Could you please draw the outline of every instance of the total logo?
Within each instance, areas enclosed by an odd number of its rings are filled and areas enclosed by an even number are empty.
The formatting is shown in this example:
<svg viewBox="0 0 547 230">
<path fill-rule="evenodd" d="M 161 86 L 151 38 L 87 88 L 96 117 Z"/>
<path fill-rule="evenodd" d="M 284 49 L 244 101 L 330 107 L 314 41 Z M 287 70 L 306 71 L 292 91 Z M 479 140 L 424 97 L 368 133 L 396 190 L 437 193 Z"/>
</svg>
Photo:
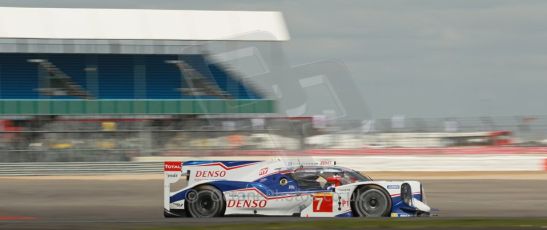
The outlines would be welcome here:
<svg viewBox="0 0 547 230">
<path fill-rule="evenodd" d="M 229 200 L 227 204 L 227 207 L 244 208 L 264 208 L 267 204 L 267 200 Z"/>
<path fill-rule="evenodd" d="M 201 171 L 196 171 L 195 177 L 199 177 L 203 178 L 205 177 L 209 178 L 214 177 L 212 178 L 225 177 L 226 175 L 226 171 L 219 170 L 215 171 L 211 171 L 199 170 Z"/>
<path fill-rule="evenodd" d="M 181 162 L 164 162 L 164 171 L 181 171 Z"/>
</svg>

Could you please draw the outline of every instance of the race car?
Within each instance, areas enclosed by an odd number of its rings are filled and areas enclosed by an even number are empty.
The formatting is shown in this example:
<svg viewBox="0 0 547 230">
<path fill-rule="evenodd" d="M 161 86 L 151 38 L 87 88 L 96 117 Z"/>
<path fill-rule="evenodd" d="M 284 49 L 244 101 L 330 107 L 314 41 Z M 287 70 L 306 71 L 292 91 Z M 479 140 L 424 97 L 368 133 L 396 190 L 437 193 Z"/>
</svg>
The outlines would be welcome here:
<svg viewBox="0 0 547 230">
<path fill-rule="evenodd" d="M 276 159 L 268 161 L 174 161 L 164 162 L 164 217 L 193 217 L 197 218 L 218 217 L 230 215 L 290 216 L 305 217 L 396 217 L 429 216 L 431 209 L 425 202 L 425 194 L 422 184 L 417 181 L 376 181 L 352 169 L 336 166 L 336 162 L 331 160 Z"/>
</svg>

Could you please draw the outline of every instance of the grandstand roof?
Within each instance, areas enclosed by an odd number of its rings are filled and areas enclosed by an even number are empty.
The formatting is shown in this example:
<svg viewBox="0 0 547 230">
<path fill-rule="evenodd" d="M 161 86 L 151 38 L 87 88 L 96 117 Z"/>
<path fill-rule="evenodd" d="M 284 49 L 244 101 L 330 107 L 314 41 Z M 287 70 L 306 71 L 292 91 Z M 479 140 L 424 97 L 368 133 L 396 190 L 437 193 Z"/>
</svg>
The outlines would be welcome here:
<svg viewBox="0 0 547 230">
<path fill-rule="evenodd" d="M 264 11 L 208 11 L 186 10 L 112 9 L 49 8 L 0 7 L 0 38 L 60 39 L 124 39 L 147 40 L 227 40 L 262 41 L 283 41 L 289 39 L 289 35 L 281 13 Z"/>
</svg>

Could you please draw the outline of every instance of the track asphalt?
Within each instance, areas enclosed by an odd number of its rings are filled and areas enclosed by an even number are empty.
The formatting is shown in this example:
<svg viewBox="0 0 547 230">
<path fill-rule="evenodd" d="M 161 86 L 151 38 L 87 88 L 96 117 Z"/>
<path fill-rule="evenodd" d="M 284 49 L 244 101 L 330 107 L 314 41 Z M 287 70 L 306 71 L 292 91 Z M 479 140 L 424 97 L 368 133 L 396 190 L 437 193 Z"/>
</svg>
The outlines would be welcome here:
<svg viewBox="0 0 547 230">
<path fill-rule="evenodd" d="M 190 219 L 184 218 L 164 219 L 162 207 L 163 183 L 157 176 L 143 175 L 131 175 L 135 178 L 99 176 L 79 179 L 72 177 L 8 177 L 0 178 L 0 229 L 107 229 L 131 229 L 145 227 L 179 226 L 212 224 L 251 223 L 298 221 L 312 221 L 311 219 L 299 218 L 234 217 L 210 219 Z M 448 180 L 430 179 L 421 179 L 427 194 L 427 203 L 432 207 L 439 209 L 437 218 L 496 218 L 519 217 L 547 217 L 547 181 L 540 177 L 526 176 L 519 178 L 504 179 L 503 174 L 496 179 L 452 179 Z M 391 176 L 383 175 L 385 179 Z"/>
</svg>

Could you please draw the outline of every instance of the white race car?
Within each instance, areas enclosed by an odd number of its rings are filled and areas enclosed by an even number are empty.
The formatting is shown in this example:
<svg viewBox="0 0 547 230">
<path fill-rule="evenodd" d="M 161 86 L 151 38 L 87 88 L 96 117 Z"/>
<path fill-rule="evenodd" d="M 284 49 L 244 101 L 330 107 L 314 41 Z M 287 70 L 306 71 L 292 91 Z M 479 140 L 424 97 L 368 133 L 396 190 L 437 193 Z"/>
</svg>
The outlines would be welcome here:
<svg viewBox="0 0 547 230">
<path fill-rule="evenodd" d="M 219 217 L 227 215 L 295 216 L 304 217 L 387 217 L 428 216 L 431 210 L 425 203 L 425 194 L 421 183 L 417 181 L 376 181 L 353 170 L 337 166 L 335 162 L 330 160 L 318 160 L 287 159 L 267 161 L 172 161 L 164 163 L 164 217 Z"/>
</svg>

